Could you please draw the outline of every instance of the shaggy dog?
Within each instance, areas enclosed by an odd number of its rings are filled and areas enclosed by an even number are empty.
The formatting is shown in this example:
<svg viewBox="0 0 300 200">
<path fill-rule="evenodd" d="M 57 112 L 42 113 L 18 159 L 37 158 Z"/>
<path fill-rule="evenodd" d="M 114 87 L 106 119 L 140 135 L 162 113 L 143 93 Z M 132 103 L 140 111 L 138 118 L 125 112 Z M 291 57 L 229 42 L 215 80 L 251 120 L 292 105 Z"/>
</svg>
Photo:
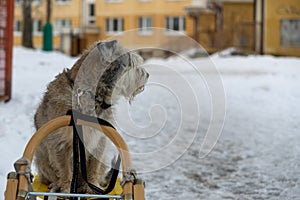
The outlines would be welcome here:
<svg viewBox="0 0 300 200">
<path fill-rule="evenodd" d="M 35 115 L 35 125 L 37 129 L 50 120 L 66 114 L 69 109 L 79 109 L 82 113 L 101 118 L 113 123 L 113 107 L 122 95 L 130 102 L 134 96 L 142 91 L 149 75 L 140 65 L 144 62 L 141 57 L 134 53 L 130 52 L 116 41 L 104 41 L 94 44 L 87 50 L 83 54 L 71 69 L 65 70 L 54 79 L 49 85 L 41 103 Z M 70 187 L 72 179 L 73 156 L 72 141 L 73 136 L 71 127 L 64 127 L 50 134 L 38 147 L 35 154 L 35 163 L 37 167 L 39 179 L 51 189 L 51 191 L 70 192 Z M 102 162 L 105 157 L 105 150 L 107 146 L 107 140 L 104 135 L 91 128 L 83 127 L 84 135 L 84 141 L 86 149 L 86 159 L 87 165 L 88 181 L 99 187 L 101 182 L 105 182 L 105 177 L 106 165 Z M 78 193 L 93 193 L 85 182 L 81 179 Z"/>
</svg>

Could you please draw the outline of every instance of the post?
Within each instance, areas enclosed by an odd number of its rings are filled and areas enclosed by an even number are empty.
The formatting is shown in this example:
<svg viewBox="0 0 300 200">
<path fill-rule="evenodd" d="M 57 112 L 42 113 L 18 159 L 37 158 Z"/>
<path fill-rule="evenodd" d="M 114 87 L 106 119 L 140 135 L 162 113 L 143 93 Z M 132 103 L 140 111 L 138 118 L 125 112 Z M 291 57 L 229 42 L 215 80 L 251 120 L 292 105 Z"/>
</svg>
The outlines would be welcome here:
<svg viewBox="0 0 300 200">
<path fill-rule="evenodd" d="M 53 33 L 52 26 L 50 22 L 46 22 L 46 23 L 43 28 L 43 50 L 46 51 L 52 51 L 53 49 L 53 44 L 52 46 L 53 41 L 52 36 L 53 38 Z"/>
<path fill-rule="evenodd" d="M 7 1 L 7 16 L 6 36 L 8 38 L 6 41 L 6 46 L 5 65 L 6 63 L 5 70 L 5 94 L 7 97 L 8 98 L 4 101 L 7 102 L 11 99 L 12 75 L 12 62 L 13 36 L 13 32 L 14 8 L 14 1 Z"/>
<path fill-rule="evenodd" d="M 200 37 L 199 30 L 199 22 L 200 14 L 198 15 L 193 16 L 194 20 L 194 37 L 195 41 L 200 42 L 200 38 L 198 37 Z"/>
</svg>

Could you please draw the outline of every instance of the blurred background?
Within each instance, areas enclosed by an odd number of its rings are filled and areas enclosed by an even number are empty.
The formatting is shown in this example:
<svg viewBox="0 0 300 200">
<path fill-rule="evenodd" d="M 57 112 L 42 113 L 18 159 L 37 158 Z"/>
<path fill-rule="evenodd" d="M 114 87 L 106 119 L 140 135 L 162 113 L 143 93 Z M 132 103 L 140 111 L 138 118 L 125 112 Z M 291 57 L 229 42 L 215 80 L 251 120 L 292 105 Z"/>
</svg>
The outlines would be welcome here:
<svg viewBox="0 0 300 200">
<path fill-rule="evenodd" d="M 95 41 L 107 39 L 113 35 L 134 29 L 139 29 L 121 40 L 126 46 L 135 45 L 142 47 L 153 43 L 176 50 L 176 46 L 184 46 L 184 43 L 180 43 L 182 37 L 181 33 L 193 38 L 198 42 L 210 53 L 232 46 L 237 47 L 244 51 L 268 54 L 300 56 L 300 8 L 298 0 L 212 0 L 103 0 L 99 1 L 93 0 L 32 0 L 31 9 L 26 8 L 27 12 L 31 10 L 33 38 L 33 46 L 40 49 L 43 44 L 43 29 L 47 21 L 53 25 L 53 48 L 70 55 L 76 56 L 89 45 Z M 22 8 L 29 5 L 22 4 L 23 0 L 16 0 L 14 12 L 14 45 L 21 45 L 22 33 L 26 25 L 22 13 Z M 158 37 L 151 27 L 165 28 L 165 38 Z M 176 34 L 170 30 L 177 31 Z M 26 22 L 30 17 L 26 17 Z"/>
</svg>

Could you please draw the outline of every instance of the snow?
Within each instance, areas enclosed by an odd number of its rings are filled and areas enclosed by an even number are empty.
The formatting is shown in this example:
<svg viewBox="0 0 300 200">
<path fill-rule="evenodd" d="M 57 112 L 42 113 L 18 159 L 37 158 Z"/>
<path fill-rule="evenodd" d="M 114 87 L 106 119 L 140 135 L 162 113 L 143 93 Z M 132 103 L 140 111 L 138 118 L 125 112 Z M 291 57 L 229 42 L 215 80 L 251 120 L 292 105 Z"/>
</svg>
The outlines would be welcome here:
<svg viewBox="0 0 300 200">
<path fill-rule="evenodd" d="M 144 92 L 138 95 L 131 106 L 122 99 L 117 107 L 115 117 L 118 129 L 127 141 L 132 153 L 134 166 L 146 183 L 146 199 L 300 199 L 300 133 L 300 104 L 300 59 L 289 57 L 257 56 L 230 56 L 226 51 L 219 54 L 215 54 L 208 58 L 189 58 L 182 55 L 164 59 L 149 59 L 144 65 L 151 76 Z M 22 154 L 26 143 L 34 132 L 33 116 L 48 83 L 65 68 L 71 67 L 76 60 L 57 52 L 46 53 L 39 50 L 29 50 L 15 46 L 13 62 L 13 99 L 7 103 L 0 103 L 0 146 L 3 151 L 0 157 L 0 194 L 4 193 L 7 173 L 13 170 L 13 164 Z"/>
</svg>

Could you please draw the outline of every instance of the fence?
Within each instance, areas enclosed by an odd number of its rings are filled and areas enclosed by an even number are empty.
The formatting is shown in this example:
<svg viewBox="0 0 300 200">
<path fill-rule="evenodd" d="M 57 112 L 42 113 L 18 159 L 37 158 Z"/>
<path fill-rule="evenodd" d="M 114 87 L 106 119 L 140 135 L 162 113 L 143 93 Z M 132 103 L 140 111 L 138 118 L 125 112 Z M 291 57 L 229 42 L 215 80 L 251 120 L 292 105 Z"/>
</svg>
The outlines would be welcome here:
<svg viewBox="0 0 300 200">
<path fill-rule="evenodd" d="M 0 0 L 0 100 L 3 101 L 9 101 L 11 97 L 11 89 L 12 69 L 12 57 L 13 35 L 13 25 L 14 5 L 14 1 L 8 0 Z"/>
</svg>

